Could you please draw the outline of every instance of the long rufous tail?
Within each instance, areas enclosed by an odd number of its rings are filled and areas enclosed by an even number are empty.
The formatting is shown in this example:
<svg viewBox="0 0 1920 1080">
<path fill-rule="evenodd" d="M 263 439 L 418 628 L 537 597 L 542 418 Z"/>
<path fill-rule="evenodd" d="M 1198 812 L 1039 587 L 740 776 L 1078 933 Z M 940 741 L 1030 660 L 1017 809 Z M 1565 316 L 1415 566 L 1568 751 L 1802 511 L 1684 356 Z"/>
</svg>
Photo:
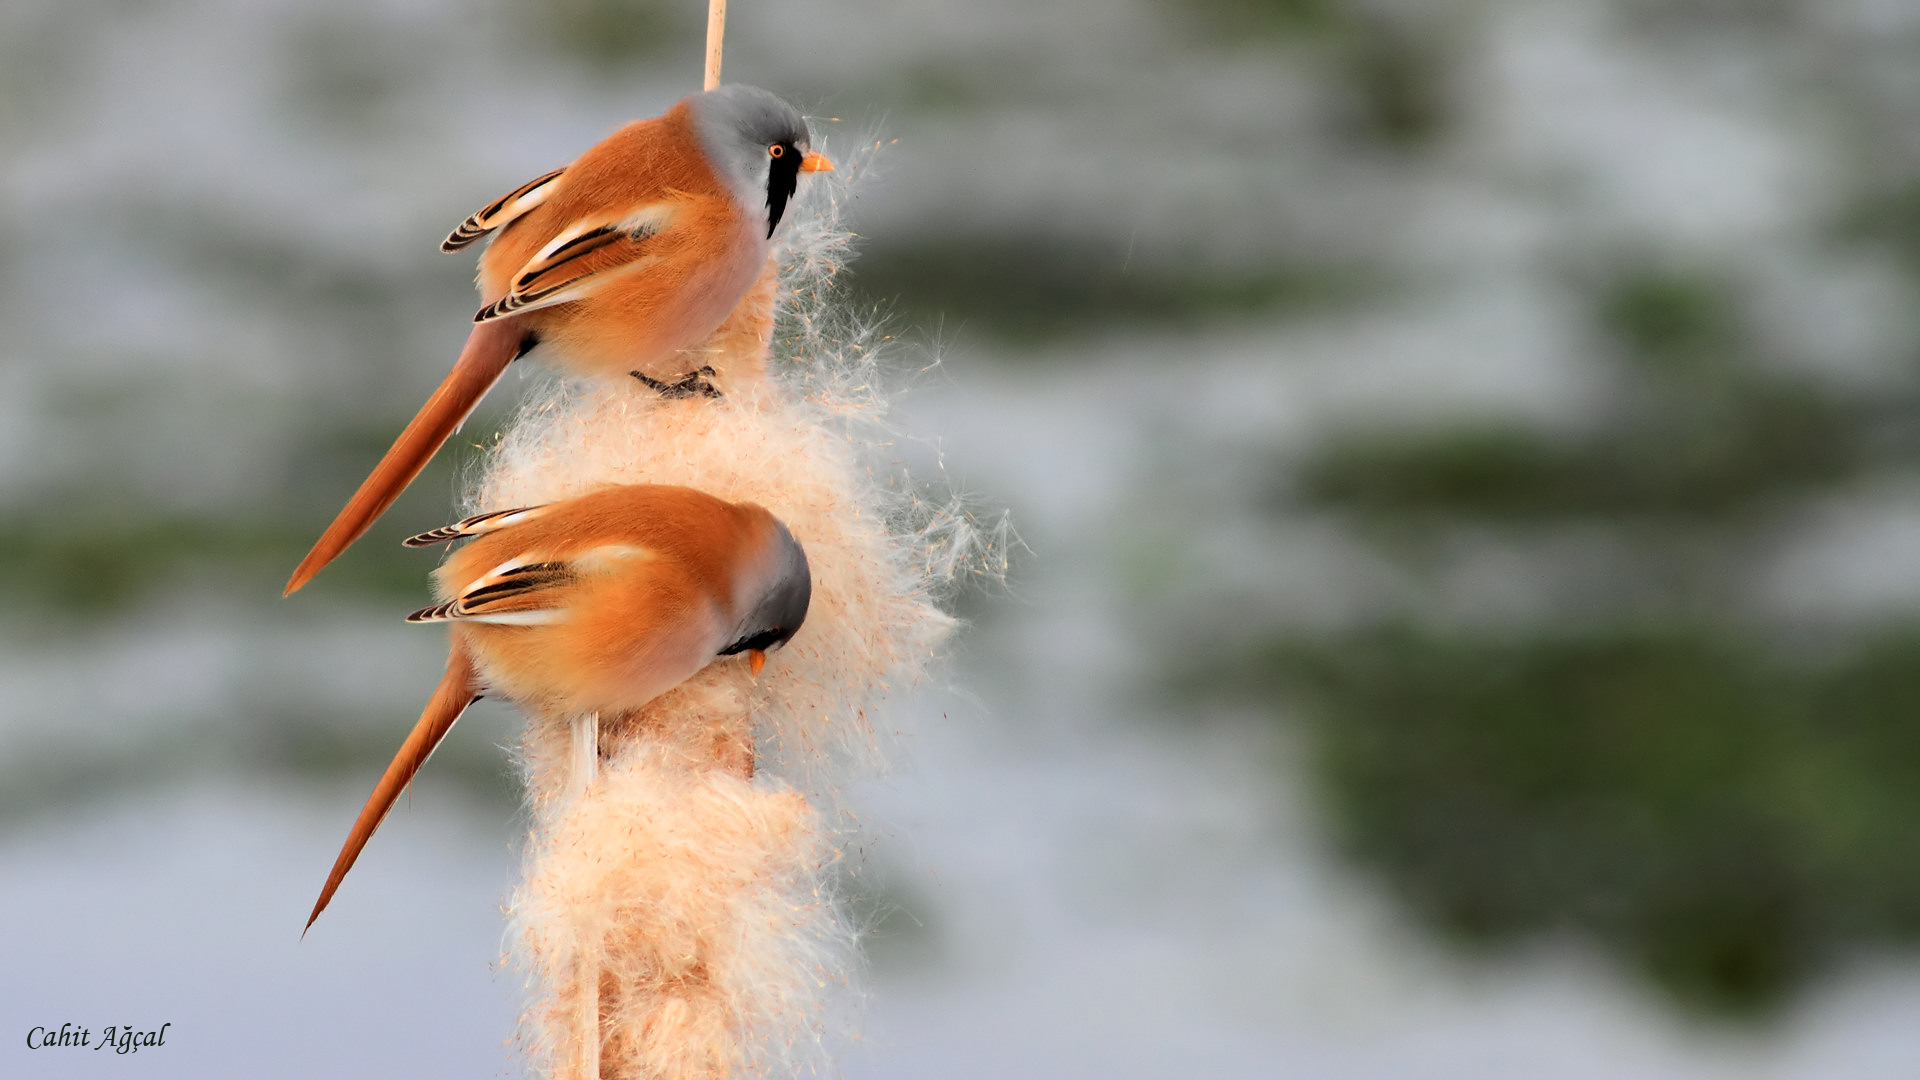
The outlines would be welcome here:
<svg viewBox="0 0 1920 1080">
<path fill-rule="evenodd" d="M 302 561 L 286 585 L 283 595 L 294 593 L 363 534 L 393 502 L 460 425 L 513 360 L 525 350 L 529 334 L 515 319 L 475 325 L 455 365 Z"/>
<path fill-rule="evenodd" d="M 452 638 L 446 672 L 417 723 L 383 774 L 351 829 L 305 927 L 309 928 L 329 903 L 336 890 L 394 803 L 467 707 L 481 696 L 470 658 L 456 633 Z"/>
</svg>

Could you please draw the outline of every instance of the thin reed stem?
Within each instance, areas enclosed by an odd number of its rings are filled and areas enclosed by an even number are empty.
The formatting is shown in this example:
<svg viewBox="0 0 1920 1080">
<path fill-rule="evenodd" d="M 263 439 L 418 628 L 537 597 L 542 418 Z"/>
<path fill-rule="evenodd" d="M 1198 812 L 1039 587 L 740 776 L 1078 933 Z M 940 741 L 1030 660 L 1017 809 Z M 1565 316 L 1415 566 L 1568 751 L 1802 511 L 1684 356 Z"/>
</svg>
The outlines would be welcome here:
<svg viewBox="0 0 1920 1080">
<path fill-rule="evenodd" d="M 709 13 L 705 57 L 704 90 L 714 90 L 720 84 L 722 51 L 726 12 L 726 0 L 709 0 Z"/>
<path fill-rule="evenodd" d="M 576 1020 L 580 1033 L 576 1074 L 579 1080 L 599 1080 L 601 1044 L 599 994 L 599 972 L 587 947 L 589 927 L 581 926 L 578 930 L 576 969 Z M 595 712 L 571 718 L 572 758 L 568 787 L 569 802 L 576 802 L 585 798 L 598 773 L 599 757 L 599 717 Z"/>
</svg>

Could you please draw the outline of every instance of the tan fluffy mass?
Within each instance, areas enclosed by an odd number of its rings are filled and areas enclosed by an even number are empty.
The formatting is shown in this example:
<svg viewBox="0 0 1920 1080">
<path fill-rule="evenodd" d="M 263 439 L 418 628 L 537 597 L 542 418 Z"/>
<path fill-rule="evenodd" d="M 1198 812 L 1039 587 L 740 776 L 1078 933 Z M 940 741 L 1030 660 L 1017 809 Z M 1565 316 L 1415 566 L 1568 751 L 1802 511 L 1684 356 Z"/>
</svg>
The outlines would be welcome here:
<svg viewBox="0 0 1920 1080">
<path fill-rule="evenodd" d="M 598 1039 L 604 1076 L 713 1077 L 769 1073 L 820 1061 L 837 1000 L 845 1000 L 852 935 L 823 881 L 839 818 L 832 802 L 847 773 L 876 765 L 875 710 L 922 678 L 953 623 L 936 601 L 959 574 L 986 569 L 999 554 L 967 516 L 925 496 L 888 462 L 878 335 L 842 317 L 831 286 L 851 239 L 838 220 L 857 161 L 849 159 L 836 180 L 804 194 L 774 261 L 746 302 L 685 366 L 712 365 L 721 398 L 667 399 L 633 379 L 559 380 L 532 396 L 485 459 L 467 497 L 471 512 L 551 502 L 613 484 L 670 483 L 768 507 L 804 546 L 813 575 L 812 602 L 803 628 L 755 680 L 740 664 L 714 665 L 633 715 L 600 717 L 602 771 L 585 800 L 569 798 L 569 717 L 532 715 L 521 753 L 533 815 L 525 882 L 512 902 L 516 947 L 536 986 L 524 1036 L 537 1067 L 562 1077 L 585 1039 Z M 580 993 L 599 993 L 597 1033 L 580 1006 Z"/>
<path fill-rule="evenodd" d="M 529 1053 L 537 1067 L 563 1075 L 573 1047 L 583 970 L 595 973 L 592 988 L 602 1033 L 602 1076 L 675 1080 L 779 1073 L 817 1062 L 824 1034 L 821 993 L 842 987 L 852 942 L 821 883 L 823 844 L 818 817 L 803 796 L 781 785 L 752 782 L 724 770 L 696 768 L 646 740 L 631 740 L 605 766 L 585 797 L 553 808 L 529 853 L 527 882 L 515 905 L 538 994 L 529 1012 Z"/>
</svg>

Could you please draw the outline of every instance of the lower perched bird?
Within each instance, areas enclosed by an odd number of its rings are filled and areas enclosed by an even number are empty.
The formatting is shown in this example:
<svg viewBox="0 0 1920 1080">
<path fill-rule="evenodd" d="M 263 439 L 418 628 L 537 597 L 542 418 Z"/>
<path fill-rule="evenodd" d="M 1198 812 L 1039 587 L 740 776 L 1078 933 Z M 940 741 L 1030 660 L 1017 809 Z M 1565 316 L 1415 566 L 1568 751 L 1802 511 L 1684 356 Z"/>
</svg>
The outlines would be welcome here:
<svg viewBox="0 0 1920 1080">
<path fill-rule="evenodd" d="M 498 694 L 549 716 L 636 711 L 719 658 L 744 653 L 753 673 L 802 626 L 812 593 L 807 556 L 782 523 L 759 505 L 729 503 L 690 488 L 662 485 L 617 486 L 560 503 L 488 513 L 411 538 L 409 547 L 473 537 L 435 573 L 441 602 L 407 616 L 409 622 L 451 624 L 448 669 L 412 732 L 376 786 L 345 842 L 307 924 L 314 922 L 396 799 L 465 709 L 485 693 Z"/>
<path fill-rule="evenodd" d="M 632 374 L 667 394 L 714 392 L 681 353 L 711 336 L 745 295 L 768 260 L 772 235 L 797 187 L 799 173 L 832 170 L 831 162 L 811 149 L 808 128 L 797 111 L 767 91 L 736 84 L 687 97 L 662 116 L 629 124 L 567 166 L 530 181 L 473 214 L 441 244 L 452 252 L 494 235 L 479 264 L 478 285 L 484 303 L 456 364 L 295 570 L 284 591 L 290 595 L 361 536 L 411 482 L 514 359 L 541 345 L 562 365 L 584 374 Z"/>
</svg>

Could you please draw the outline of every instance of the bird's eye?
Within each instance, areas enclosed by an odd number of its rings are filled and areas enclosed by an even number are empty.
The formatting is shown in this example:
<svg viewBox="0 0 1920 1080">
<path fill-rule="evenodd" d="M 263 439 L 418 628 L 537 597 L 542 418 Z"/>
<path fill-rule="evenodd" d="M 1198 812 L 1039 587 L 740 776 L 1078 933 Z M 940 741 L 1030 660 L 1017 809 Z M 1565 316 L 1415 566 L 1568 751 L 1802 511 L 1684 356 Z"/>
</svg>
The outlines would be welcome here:
<svg viewBox="0 0 1920 1080">
<path fill-rule="evenodd" d="M 785 148 L 779 144 L 774 144 L 769 146 L 768 150 L 770 157 L 777 159 L 783 156 L 785 152 Z"/>
</svg>

